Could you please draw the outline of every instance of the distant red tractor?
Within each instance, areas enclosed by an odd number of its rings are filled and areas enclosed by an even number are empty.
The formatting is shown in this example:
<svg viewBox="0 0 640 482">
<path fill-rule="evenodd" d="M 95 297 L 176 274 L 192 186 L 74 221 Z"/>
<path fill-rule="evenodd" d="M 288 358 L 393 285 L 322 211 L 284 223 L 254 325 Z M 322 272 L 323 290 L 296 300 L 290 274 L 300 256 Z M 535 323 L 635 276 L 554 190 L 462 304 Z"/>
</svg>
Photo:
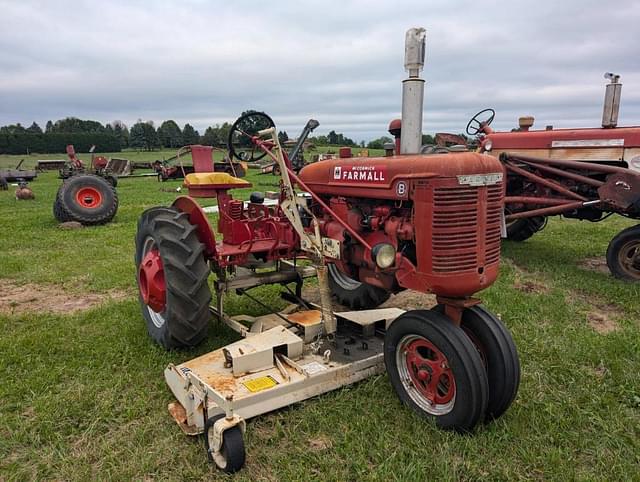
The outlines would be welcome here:
<svg viewBox="0 0 640 482">
<path fill-rule="evenodd" d="M 479 152 L 499 157 L 507 172 L 505 207 L 508 239 L 519 241 L 526 240 L 544 227 L 548 216 L 557 215 L 594 222 L 602 220 L 615 213 L 633 219 L 640 219 L 640 126 L 617 127 L 621 88 L 618 75 L 607 73 L 605 77 L 612 81 L 606 87 L 602 124 L 602 128 L 555 129 L 549 126 L 544 130 L 531 130 L 534 121 L 533 117 L 520 117 L 519 128 L 509 132 L 495 132 L 490 126 L 495 116 L 494 109 L 485 109 L 474 116 L 467 125 L 467 134 L 477 137 Z M 607 265 L 614 276 L 629 281 L 640 281 L 640 226 L 633 226 L 622 231 L 611 240 L 606 255 Z"/>
</svg>

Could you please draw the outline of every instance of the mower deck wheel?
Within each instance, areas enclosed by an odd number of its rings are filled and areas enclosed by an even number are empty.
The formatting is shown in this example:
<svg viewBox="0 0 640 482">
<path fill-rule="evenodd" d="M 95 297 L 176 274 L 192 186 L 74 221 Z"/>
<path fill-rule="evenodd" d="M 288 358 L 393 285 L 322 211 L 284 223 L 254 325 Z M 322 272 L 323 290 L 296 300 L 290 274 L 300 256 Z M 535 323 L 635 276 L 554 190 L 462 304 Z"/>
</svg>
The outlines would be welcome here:
<svg viewBox="0 0 640 482">
<path fill-rule="evenodd" d="M 451 322 L 448 318 L 434 310 L 413 310 L 405 313 L 396 319 L 386 332 L 384 343 L 384 358 L 386 369 L 392 385 L 401 401 L 422 416 L 435 420 L 437 427 L 463 432 L 472 431 L 485 414 L 489 395 L 487 376 L 479 353 L 463 330 Z"/>
<path fill-rule="evenodd" d="M 135 261 L 138 273 L 139 299 L 142 313 L 147 323 L 147 329 L 151 338 L 166 349 L 197 346 L 207 335 L 210 318 L 209 306 L 211 299 L 211 292 L 208 284 L 209 268 L 203 252 L 204 248 L 197 235 L 196 227 L 189 222 L 188 215 L 173 208 L 157 207 L 145 211 L 139 219 L 136 237 L 136 252 Z"/>
<path fill-rule="evenodd" d="M 329 280 L 329 285 L 332 293 L 339 303 L 353 310 L 372 309 L 377 307 L 386 301 L 390 296 L 390 292 L 381 288 L 362 282 L 354 280 L 342 272 L 334 263 L 328 264 Z"/>
<path fill-rule="evenodd" d="M 635 282 L 640 281 L 640 225 L 635 225 L 625 229 L 618 233 L 610 242 L 607 249 L 606 256 L 607 265 L 610 271 L 613 276 L 622 280 L 630 282 Z"/>
<path fill-rule="evenodd" d="M 235 473 L 243 467 L 246 455 L 242 431 L 238 425 L 224 431 L 222 435 L 222 446 L 219 453 L 214 453 L 211 448 L 211 438 L 213 434 L 213 427 L 216 421 L 224 417 L 224 413 L 208 419 L 205 426 L 205 447 L 207 451 L 207 456 L 209 461 L 215 463 L 217 467 L 227 473 Z"/>
</svg>

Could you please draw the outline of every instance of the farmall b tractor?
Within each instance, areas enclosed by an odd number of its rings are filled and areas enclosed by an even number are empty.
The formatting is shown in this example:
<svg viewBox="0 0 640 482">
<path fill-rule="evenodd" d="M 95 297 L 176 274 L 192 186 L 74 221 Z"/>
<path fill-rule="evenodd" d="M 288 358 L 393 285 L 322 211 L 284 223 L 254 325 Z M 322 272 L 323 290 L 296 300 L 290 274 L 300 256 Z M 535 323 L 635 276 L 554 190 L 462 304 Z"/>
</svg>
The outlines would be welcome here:
<svg viewBox="0 0 640 482">
<path fill-rule="evenodd" d="M 239 341 L 164 371 L 166 380 L 177 400 L 168 409 L 186 434 L 204 433 L 209 459 L 226 472 L 237 471 L 245 461 L 243 438 L 247 419 L 365 378 L 386 369 L 393 388 L 404 404 L 443 428 L 468 433 L 479 423 L 500 417 L 512 403 L 519 386 L 520 368 L 514 341 L 501 321 L 472 295 L 494 283 L 499 271 L 504 188 L 502 166 L 496 158 L 471 152 L 420 156 L 423 93 L 424 29 L 408 30 L 404 62 L 410 77 L 403 82 L 403 128 L 400 153 L 390 157 L 328 160 L 309 165 L 296 175 L 280 145 L 272 121 L 263 113 L 238 118 L 230 134 L 229 152 L 234 155 L 234 136 L 246 136 L 281 168 L 280 198 L 277 207 L 264 205 L 262 193 L 253 193 L 248 204 L 231 197 L 234 189 L 251 187 L 250 183 L 225 173 L 197 172 L 185 177 L 190 196 L 178 197 L 171 207 L 155 207 L 142 213 L 135 242 L 141 310 L 153 341 L 168 349 L 197 345 L 206 337 L 212 313 L 243 336 Z M 259 317 L 228 316 L 223 309 L 224 293 L 234 290 L 248 297 L 250 288 L 270 283 L 297 286 L 285 294 L 299 306 Z M 393 293 L 406 289 L 437 295 L 437 307 L 417 310 L 375 309 Z M 216 239 L 212 227 L 195 198 L 217 197 L 219 216 Z M 321 302 L 317 306 L 301 298 L 302 279 L 315 274 Z M 356 311 L 333 312 L 331 294 Z M 212 295 L 208 279 L 213 271 L 216 303 L 210 308 Z"/>
</svg>

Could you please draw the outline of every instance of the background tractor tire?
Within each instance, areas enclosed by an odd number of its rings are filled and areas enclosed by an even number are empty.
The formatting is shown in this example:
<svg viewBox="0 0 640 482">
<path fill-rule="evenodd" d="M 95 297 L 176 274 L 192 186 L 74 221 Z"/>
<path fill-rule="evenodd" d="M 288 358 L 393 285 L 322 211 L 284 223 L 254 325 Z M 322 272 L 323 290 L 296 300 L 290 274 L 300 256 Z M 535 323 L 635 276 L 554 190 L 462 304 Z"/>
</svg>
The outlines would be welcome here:
<svg viewBox="0 0 640 482">
<path fill-rule="evenodd" d="M 518 219 L 507 224 L 507 239 L 514 241 L 520 242 L 530 238 L 537 232 L 543 229 L 546 224 L 546 217 L 542 216 Z"/>
<path fill-rule="evenodd" d="M 335 264 L 328 264 L 329 278 L 329 285 L 332 293 L 337 301 L 341 304 L 348 307 L 353 310 L 374 309 L 389 299 L 391 293 L 384 289 L 361 282 L 355 280 L 342 273 Z"/>
<path fill-rule="evenodd" d="M 163 270 L 162 281 L 165 293 L 165 302 L 161 311 L 156 311 L 144 302 L 141 288 L 139 298 L 143 316 L 147 323 L 148 333 L 154 341 L 168 350 L 178 348 L 197 346 L 206 338 L 209 329 L 211 293 L 208 283 L 210 271 L 204 255 L 204 246 L 197 236 L 196 227 L 189 222 L 188 215 L 173 208 L 157 207 L 145 211 L 139 219 L 136 237 L 136 252 L 135 259 L 138 275 L 138 284 L 141 284 L 140 266 L 148 252 L 153 249 L 157 250 Z"/>
<path fill-rule="evenodd" d="M 625 229 L 618 233 L 609 243 L 606 254 L 606 259 L 607 265 L 612 275 L 616 278 L 629 282 L 636 282 L 640 281 L 640 225 L 636 225 Z"/>
<path fill-rule="evenodd" d="M 61 223 L 68 222 L 72 220 L 71 216 L 61 205 L 56 198 L 53 205 L 53 213 L 56 220 Z"/>
<path fill-rule="evenodd" d="M 71 220 L 79 222 L 84 225 L 100 225 L 110 222 L 116 214 L 118 206 L 118 197 L 114 188 L 102 177 L 91 174 L 79 174 L 71 177 L 64 182 L 57 191 L 56 202 L 59 206 L 58 210 Z"/>
</svg>

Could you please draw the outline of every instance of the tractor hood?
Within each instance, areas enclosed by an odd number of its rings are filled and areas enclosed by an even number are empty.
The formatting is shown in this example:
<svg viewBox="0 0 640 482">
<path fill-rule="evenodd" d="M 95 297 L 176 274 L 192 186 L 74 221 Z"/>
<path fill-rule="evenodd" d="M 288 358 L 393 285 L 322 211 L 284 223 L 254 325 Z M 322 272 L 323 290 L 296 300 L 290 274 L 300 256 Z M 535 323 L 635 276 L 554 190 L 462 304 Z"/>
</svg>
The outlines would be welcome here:
<svg viewBox="0 0 640 482">
<path fill-rule="evenodd" d="M 471 176 L 466 183 L 482 182 L 482 175 L 503 173 L 503 167 L 497 159 L 491 156 L 470 152 L 428 155 L 405 155 L 388 157 L 336 159 L 325 160 L 304 167 L 298 176 L 301 180 L 313 193 L 331 195 L 396 199 L 408 198 L 410 184 L 415 180 L 435 178 L 453 178 L 457 176 Z"/>
</svg>

